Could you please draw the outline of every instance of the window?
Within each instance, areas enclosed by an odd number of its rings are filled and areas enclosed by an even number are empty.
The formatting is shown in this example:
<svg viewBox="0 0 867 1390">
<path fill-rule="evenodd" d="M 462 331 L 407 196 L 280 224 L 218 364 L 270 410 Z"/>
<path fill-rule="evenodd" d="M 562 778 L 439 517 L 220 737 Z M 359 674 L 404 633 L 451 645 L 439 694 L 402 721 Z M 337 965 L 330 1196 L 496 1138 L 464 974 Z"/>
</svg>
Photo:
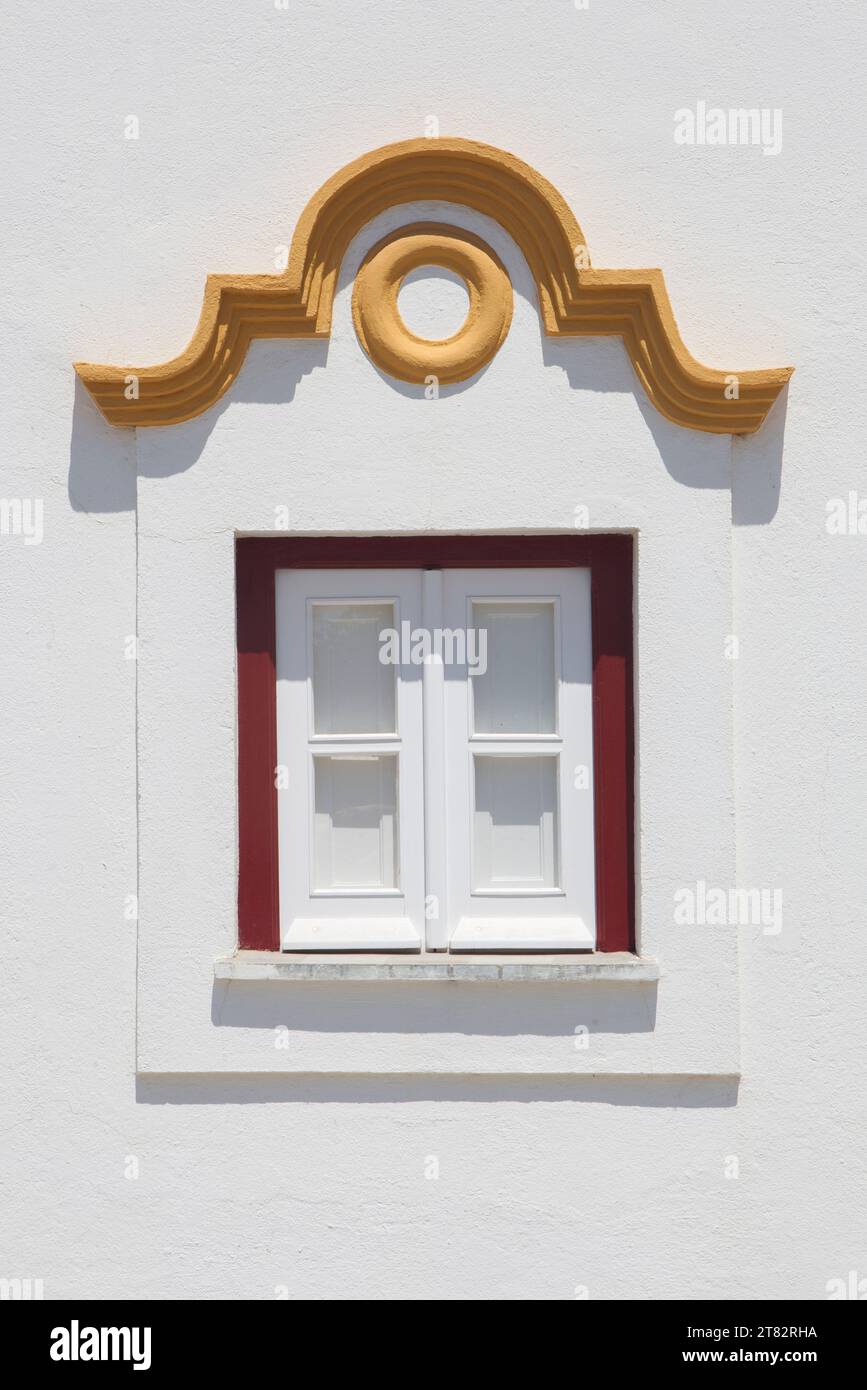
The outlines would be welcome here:
<svg viewBox="0 0 867 1390">
<path fill-rule="evenodd" d="M 425 872 L 424 859 L 423 681 L 421 668 L 383 662 L 384 634 L 420 626 L 421 573 L 409 570 L 338 570 L 280 569 L 276 571 L 276 681 L 280 938 L 283 949 L 419 949 L 424 943 Z"/>
<path fill-rule="evenodd" d="M 539 951 L 632 949 L 631 539 L 627 537 L 535 537 L 242 540 L 238 542 L 240 933 L 241 947 L 306 951 Z"/>
</svg>

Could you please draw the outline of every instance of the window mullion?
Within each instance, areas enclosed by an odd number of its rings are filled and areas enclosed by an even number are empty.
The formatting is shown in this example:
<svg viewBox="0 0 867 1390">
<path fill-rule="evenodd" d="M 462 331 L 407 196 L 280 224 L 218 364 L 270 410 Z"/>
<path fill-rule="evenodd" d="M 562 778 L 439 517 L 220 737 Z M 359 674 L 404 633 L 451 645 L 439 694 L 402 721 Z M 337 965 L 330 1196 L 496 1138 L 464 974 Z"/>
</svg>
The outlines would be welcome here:
<svg viewBox="0 0 867 1390">
<path fill-rule="evenodd" d="M 423 721 L 425 896 L 425 945 L 428 950 L 446 950 L 449 942 L 447 880 L 446 759 L 444 701 L 445 688 L 443 662 L 436 643 L 432 642 L 432 652 L 423 665 Z M 441 569 L 426 569 L 422 575 L 422 618 L 424 630 L 432 636 L 443 628 L 443 573 Z"/>
</svg>

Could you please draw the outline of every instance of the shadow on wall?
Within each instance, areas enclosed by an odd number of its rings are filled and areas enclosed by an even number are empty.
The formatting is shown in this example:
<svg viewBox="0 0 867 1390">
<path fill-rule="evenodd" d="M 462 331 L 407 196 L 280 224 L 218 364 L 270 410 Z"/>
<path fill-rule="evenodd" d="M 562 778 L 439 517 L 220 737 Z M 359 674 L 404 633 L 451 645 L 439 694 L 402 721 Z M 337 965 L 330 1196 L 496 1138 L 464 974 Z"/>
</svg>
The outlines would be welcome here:
<svg viewBox="0 0 867 1390">
<path fill-rule="evenodd" d="M 373 983 L 252 982 L 217 980 L 212 989 L 211 1022 L 215 1027 L 259 1030 L 272 1035 L 277 1028 L 286 1028 L 290 1034 L 324 1035 L 423 1036 L 451 1035 L 514 1038 L 540 1037 L 558 1039 L 566 1050 L 576 1045 L 576 1020 L 590 1037 L 653 1033 L 656 1024 L 657 984 L 542 984 L 462 984 L 457 988 L 441 982 L 416 983 L 403 987 Z"/>
<path fill-rule="evenodd" d="M 755 435 L 732 438 L 732 521 L 734 526 L 748 526 L 766 524 L 774 518 L 779 505 L 781 489 L 785 425 L 790 382 L 775 403 L 761 429 Z"/>
<path fill-rule="evenodd" d="M 562 369 L 574 391 L 614 391 L 633 396 L 669 475 L 682 486 L 732 490 L 732 519 L 734 525 L 761 525 L 772 521 L 779 504 L 786 413 L 789 385 L 784 388 L 760 430 L 752 436 L 733 437 L 731 463 L 721 463 L 713 442 L 716 437 L 683 428 L 660 414 L 650 402 L 636 378 L 620 338 L 565 339 L 542 336 L 544 365 Z"/>
<path fill-rule="evenodd" d="M 186 471 L 197 462 L 217 421 L 233 402 L 279 404 L 291 402 L 303 377 L 327 362 L 328 341 L 281 340 L 274 342 L 259 340 L 253 344 L 237 381 L 215 405 L 201 415 L 175 426 L 156 427 L 165 438 L 166 446 L 143 466 L 134 449 L 134 431 L 107 424 L 78 377 L 75 386 L 68 484 L 70 503 L 75 511 L 110 512 L 135 509 L 136 501 L 136 471 L 142 476 L 165 477 Z M 133 460 L 131 481 L 121 483 L 118 472 L 118 459 L 130 452 Z"/>
<path fill-rule="evenodd" d="M 394 1074 L 386 1076 L 354 1075 L 321 1075 L 265 1076 L 260 1074 L 196 1076 L 139 1076 L 136 1081 L 136 1101 L 141 1104 L 211 1105 L 242 1104 L 405 1104 L 438 1102 L 476 1104 L 505 1103 L 582 1103 L 647 1108 L 682 1109 L 734 1108 L 738 1101 L 738 1080 L 734 1077 L 651 1076 L 637 1077 L 560 1077 L 515 1075 L 491 1076 Z"/>
<path fill-rule="evenodd" d="M 279 1026 L 316 1033 L 433 1034 L 574 1038 L 576 1022 L 587 1026 L 591 1035 L 653 1032 L 656 1023 L 657 984 L 530 984 L 526 982 L 451 986 L 442 982 L 415 983 L 396 989 L 386 983 L 329 984 L 218 980 L 213 985 L 211 1019 L 214 1026 L 273 1030 Z"/>
<path fill-rule="evenodd" d="M 549 338 L 543 331 L 534 284 L 523 258 L 517 254 L 511 269 L 514 291 L 532 306 L 538 319 L 544 367 L 561 369 L 575 392 L 614 392 L 634 398 L 669 475 L 685 487 L 732 489 L 732 520 L 738 526 L 767 524 L 774 518 L 779 502 L 788 387 L 784 390 L 758 434 L 732 440 L 731 461 L 714 446 L 714 437 L 686 429 L 667 420 L 648 401 L 619 338 Z M 233 403 L 290 404 L 305 375 L 327 364 L 327 340 L 254 340 L 236 380 L 225 395 L 204 414 L 178 425 L 158 428 L 165 439 L 157 460 L 149 450 L 146 464 L 138 463 L 143 476 L 162 477 L 184 472 L 196 464 L 218 419 Z M 130 448 L 131 432 L 106 424 L 81 382 L 76 380 L 69 469 L 69 496 L 73 509 L 95 513 L 130 509 L 136 502 L 129 495 L 129 481 L 118 474 L 117 457 Z M 391 378 L 369 365 L 394 392 L 427 408 L 423 388 Z M 443 399 L 469 390 L 490 367 L 467 380 L 439 390 Z M 355 257 L 347 257 L 341 270 L 338 292 L 352 279 Z"/>
<path fill-rule="evenodd" d="M 73 511 L 89 513 L 110 513 L 136 510 L 136 456 L 134 431 L 111 426 L 101 414 L 78 377 L 75 383 L 68 483 L 69 500 Z"/>
</svg>

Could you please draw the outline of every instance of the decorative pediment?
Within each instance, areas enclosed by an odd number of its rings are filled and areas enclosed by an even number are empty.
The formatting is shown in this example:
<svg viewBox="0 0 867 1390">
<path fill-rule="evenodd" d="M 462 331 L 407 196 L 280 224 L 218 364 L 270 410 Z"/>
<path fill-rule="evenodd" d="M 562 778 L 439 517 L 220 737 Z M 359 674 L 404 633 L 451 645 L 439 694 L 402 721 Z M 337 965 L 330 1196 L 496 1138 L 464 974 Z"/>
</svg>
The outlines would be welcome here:
<svg viewBox="0 0 867 1390">
<path fill-rule="evenodd" d="M 711 369 L 694 360 L 679 335 L 660 269 L 604 270 L 592 268 L 582 231 L 561 195 L 535 170 L 507 152 L 468 139 L 422 138 L 389 145 L 358 158 L 329 179 L 307 205 L 296 227 L 285 272 L 274 275 L 209 275 L 198 325 L 189 346 L 173 360 L 151 367 L 123 367 L 76 363 L 76 370 L 106 419 L 118 426 L 173 425 L 206 411 L 236 379 L 253 338 L 328 338 L 333 300 L 343 256 L 352 240 L 370 220 L 395 205 L 434 200 L 467 206 L 499 223 L 522 251 L 536 285 L 544 331 L 551 336 L 620 336 L 643 388 L 658 411 L 681 426 L 714 433 L 747 434 L 758 429 L 791 374 L 792 368 L 745 371 Z M 488 245 L 462 228 L 417 222 L 393 234 L 369 253 L 356 280 L 352 313 L 362 346 L 381 369 L 410 382 L 436 376 L 443 384 L 468 378 L 491 360 L 507 334 L 511 315 L 511 288 L 506 270 Z M 408 332 L 396 309 L 397 295 L 404 275 L 421 264 L 444 265 L 465 277 L 470 298 L 468 320 L 452 338 L 433 343 Z"/>
</svg>

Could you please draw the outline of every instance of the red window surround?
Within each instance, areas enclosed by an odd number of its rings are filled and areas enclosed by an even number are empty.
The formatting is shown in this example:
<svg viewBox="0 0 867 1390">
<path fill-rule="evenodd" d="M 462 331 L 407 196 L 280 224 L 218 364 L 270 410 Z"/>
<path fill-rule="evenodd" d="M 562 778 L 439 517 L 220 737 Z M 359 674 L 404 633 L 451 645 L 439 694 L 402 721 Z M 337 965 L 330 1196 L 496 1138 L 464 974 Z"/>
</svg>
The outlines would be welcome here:
<svg viewBox="0 0 867 1390">
<path fill-rule="evenodd" d="M 598 951 L 634 951 L 634 756 L 632 579 L 633 544 L 631 535 L 573 535 L 298 538 L 243 538 L 236 541 L 238 697 L 239 884 L 238 889 L 239 944 L 242 949 L 279 950 L 277 803 L 276 787 L 275 570 L 289 568 L 440 568 L 574 566 L 591 568 L 597 933 Z"/>
</svg>

